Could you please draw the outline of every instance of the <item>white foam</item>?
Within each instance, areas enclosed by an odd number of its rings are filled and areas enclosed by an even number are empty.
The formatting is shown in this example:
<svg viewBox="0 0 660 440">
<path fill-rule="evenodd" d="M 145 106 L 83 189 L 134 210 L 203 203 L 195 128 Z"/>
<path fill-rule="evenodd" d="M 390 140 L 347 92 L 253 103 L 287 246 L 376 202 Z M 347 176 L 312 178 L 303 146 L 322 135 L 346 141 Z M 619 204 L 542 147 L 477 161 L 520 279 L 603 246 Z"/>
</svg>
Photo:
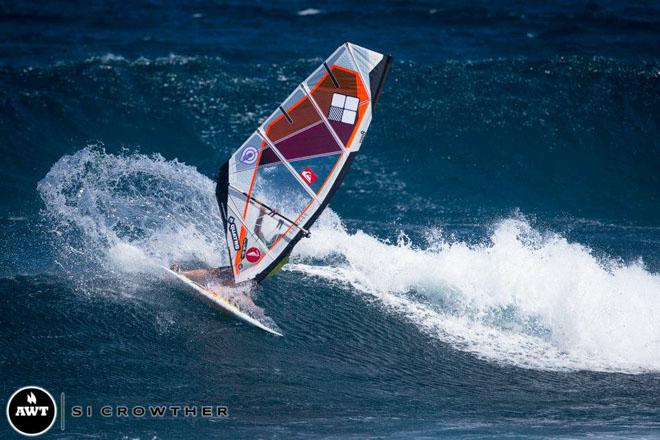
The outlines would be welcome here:
<svg viewBox="0 0 660 440">
<path fill-rule="evenodd" d="M 379 301 L 385 309 L 407 319 L 428 335 L 488 360 L 539 369 L 581 369 L 630 372 L 660 371 L 660 275 L 648 271 L 641 261 L 626 265 L 613 258 L 597 258 L 590 249 L 555 234 L 544 234 L 533 229 L 525 220 L 511 219 L 500 222 L 482 246 L 447 240 L 440 230 L 430 230 L 425 243 L 414 244 L 401 232 L 391 244 L 360 231 L 349 233 L 336 214 L 327 209 L 313 228 L 312 238 L 299 242 L 288 269 L 344 284 Z M 148 264 L 187 260 L 203 261 L 211 267 L 226 264 L 226 249 L 212 181 L 190 166 L 155 155 L 111 155 L 99 147 L 91 147 L 60 159 L 38 185 L 62 268 L 78 273 L 97 272 L 99 267 L 133 273 L 148 270 Z M 85 271 L 92 264 L 95 270 Z"/>
<path fill-rule="evenodd" d="M 289 269 L 347 284 L 380 300 L 386 307 L 411 321 L 428 334 L 487 359 L 531 368 L 550 369 L 581 369 L 630 372 L 660 371 L 660 276 L 645 269 L 642 262 L 624 264 L 612 258 L 597 259 L 588 247 L 569 242 L 557 234 L 541 234 L 522 219 L 509 219 L 498 224 L 486 244 L 474 246 L 458 241 L 447 242 L 440 231 L 430 231 L 425 247 L 413 247 L 404 235 L 394 244 L 384 242 L 362 232 L 348 233 L 336 216 L 328 215 L 315 229 L 310 240 L 303 240 L 294 253 L 294 262 Z M 323 259 L 332 261 L 331 265 L 323 265 Z M 337 264 L 338 257 L 346 263 Z"/>
<path fill-rule="evenodd" d="M 92 57 L 87 59 L 86 62 L 93 62 L 98 60 L 103 64 L 120 63 L 127 62 L 127 59 L 125 57 L 111 53 L 107 53 L 103 55 L 98 57 Z"/>
<path fill-rule="evenodd" d="M 90 57 L 85 60 L 86 63 L 99 63 L 103 65 L 132 65 L 136 66 L 153 65 L 184 65 L 190 62 L 196 61 L 203 58 L 195 56 L 187 56 L 171 53 L 167 56 L 164 56 L 152 58 L 141 56 L 132 60 L 121 55 L 110 53 L 106 53 L 106 54 Z M 215 60 L 220 60 L 219 58 L 215 58 Z"/>
<path fill-rule="evenodd" d="M 135 299 L 140 297 L 144 290 L 153 288 L 153 277 L 143 277 L 145 273 L 164 275 L 157 265 L 169 265 L 172 261 L 216 267 L 227 265 L 226 246 L 219 212 L 215 198 L 215 183 L 194 168 L 174 160 L 168 161 L 159 155 L 148 156 L 134 153 L 122 155 L 107 154 L 100 146 L 90 146 L 70 156 L 63 156 L 38 184 L 38 189 L 45 204 L 44 215 L 53 231 L 53 242 L 57 257 L 56 264 L 70 275 L 76 289 L 81 293 Z M 246 285 L 241 288 L 223 291 L 247 313 L 275 329 L 276 325 L 252 300 L 253 286 Z"/>
<path fill-rule="evenodd" d="M 306 9 L 305 9 L 297 11 L 297 15 L 300 16 L 308 16 L 317 15 L 321 13 L 322 11 L 318 9 L 312 8 L 308 8 Z"/>
<path fill-rule="evenodd" d="M 153 267 L 153 263 L 149 257 L 145 254 L 143 250 L 133 245 L 126 243 L 118 243 L 110 247 L 107 252 L 108 257 L 113 263 L 117 267 L 124 272 L 129 273 L 149 272 Z"/>
</svg>

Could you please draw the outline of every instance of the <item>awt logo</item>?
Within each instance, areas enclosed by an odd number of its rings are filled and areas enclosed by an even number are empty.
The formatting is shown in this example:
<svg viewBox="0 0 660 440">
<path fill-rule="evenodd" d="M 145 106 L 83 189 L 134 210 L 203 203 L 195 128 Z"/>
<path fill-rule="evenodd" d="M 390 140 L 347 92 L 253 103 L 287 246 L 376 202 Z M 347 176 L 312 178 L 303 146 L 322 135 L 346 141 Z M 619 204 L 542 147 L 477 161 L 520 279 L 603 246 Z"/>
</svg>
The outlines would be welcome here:
<svg viewBox="0 0 660 440">
<path fill-rule="evenodd" d="M 57 409 L 55 401 L 49 392 L 42 388 L 34 386 L 28 386 L 17 390 L 10 398 L 7 404 L 7 417 L 10 424 L 14 430 L 23 435 L 30 436 L 38 436 L 48 431 L 52 426 L 57 416 Z"/>
</svg>

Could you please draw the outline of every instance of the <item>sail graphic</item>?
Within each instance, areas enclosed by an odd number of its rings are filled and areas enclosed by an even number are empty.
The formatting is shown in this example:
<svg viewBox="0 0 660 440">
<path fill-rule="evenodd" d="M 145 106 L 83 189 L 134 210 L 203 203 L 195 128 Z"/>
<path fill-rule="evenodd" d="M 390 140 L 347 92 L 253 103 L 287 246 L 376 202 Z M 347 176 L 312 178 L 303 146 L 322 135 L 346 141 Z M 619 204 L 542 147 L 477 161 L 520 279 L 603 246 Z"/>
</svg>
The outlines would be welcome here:
<svg viewBox="0 0 660 440">
<path fill-rule="evenodd" d="M 347 42 L 341 46 L 289 95 L 273 113 L 241 146 L 220 169 L 217 181 L 216 193 L 225 229 L 230 259 L 236 283 L 254 279 L 259 282 L 284 264 L 294 245 L 303 237 L 309 235 L 308 230 L 327 204 L 339 185 L 361 145 L 372 118 L 372 112 L 380 94 L 391 63 L 390 57 Z"/>
</svg>

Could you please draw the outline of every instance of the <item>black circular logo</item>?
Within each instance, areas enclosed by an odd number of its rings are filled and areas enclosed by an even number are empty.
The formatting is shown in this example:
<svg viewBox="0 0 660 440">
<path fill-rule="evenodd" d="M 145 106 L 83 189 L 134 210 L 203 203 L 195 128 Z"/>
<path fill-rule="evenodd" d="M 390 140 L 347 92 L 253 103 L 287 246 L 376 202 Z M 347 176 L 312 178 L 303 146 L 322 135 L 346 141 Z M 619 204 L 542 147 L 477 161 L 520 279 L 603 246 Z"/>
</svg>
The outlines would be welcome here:
<svg viewBox="0 0 660 440">
<path fill-rule="evenodd" d="M 16 391 L 10 398 L 7 404 L 7 417 L 10 424 L 14 430 L 21 434 L 28 436 L 38 436 L 48 431 L 54 423 L 57 415 L 57 409 L 55 401 L 49 392 L 42 388 L 35 386 L 27 386 Z"/>
</svg>

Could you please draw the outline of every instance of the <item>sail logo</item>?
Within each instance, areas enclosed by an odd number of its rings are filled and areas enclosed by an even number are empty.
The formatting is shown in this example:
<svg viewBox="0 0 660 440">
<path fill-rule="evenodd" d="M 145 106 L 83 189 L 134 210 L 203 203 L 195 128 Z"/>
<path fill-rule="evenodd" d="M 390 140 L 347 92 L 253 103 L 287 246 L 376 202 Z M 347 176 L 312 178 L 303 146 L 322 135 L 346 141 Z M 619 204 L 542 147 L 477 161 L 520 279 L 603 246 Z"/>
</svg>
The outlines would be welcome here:
<svg viewBox="0 0 660 440">
<path fill-rule="evenodd" d="M 10 425 L 17 433 L 27 436 L 37 436 L 45 433 L 51 428 L 55 421 L 57 414 L 57 409 L 55 401 L 50 393 L 42 388 L 34 386 L 28 386 L 20 389 L 13 393 L 7 404 L 7 417 Z"/>
<path fill-rule="evenodd" d="M 235 251 L 238 251 L 240 248 L 240 241 L 239 241 L 237 228 L 233 216 L 231 216 L 227 219 L 228 227 L 232 239 L 232 243 Z"/>
<path fill-rule="evenodd" d="M 256 263 L 260 258 L 261 257 L 261 253 L 259 249 L 255 247 L 252 247 L 247 250 L 246 254 L 246 258 L 248 262 L 252 263 Z"/>
<path fill-rule="evenodd" d="M 249 165 L 254 164 L 257 160 L 258 156 L 258 152 L 256 148 L 252 146 L 248 146 L 243 149 L 243 150 L 240 156 L 240 161 L 245 164 Z"/>
<path fill-rule="evenodd" d="M 331 104 L 327 116 L 329 120 L 354 125 L 357 117 L 357 112 L 359 104 L 359 99 L 356 97 L 335 93 L 334 92 Z"/>
<path fill-rule="evenodd" d="M 303 179 L 306 183 L 310 185 L 314 183 L 317 180 L 318 176 L 314 173 L 310 167 L 306 167 L 300 174 Z"/>
</svg>

